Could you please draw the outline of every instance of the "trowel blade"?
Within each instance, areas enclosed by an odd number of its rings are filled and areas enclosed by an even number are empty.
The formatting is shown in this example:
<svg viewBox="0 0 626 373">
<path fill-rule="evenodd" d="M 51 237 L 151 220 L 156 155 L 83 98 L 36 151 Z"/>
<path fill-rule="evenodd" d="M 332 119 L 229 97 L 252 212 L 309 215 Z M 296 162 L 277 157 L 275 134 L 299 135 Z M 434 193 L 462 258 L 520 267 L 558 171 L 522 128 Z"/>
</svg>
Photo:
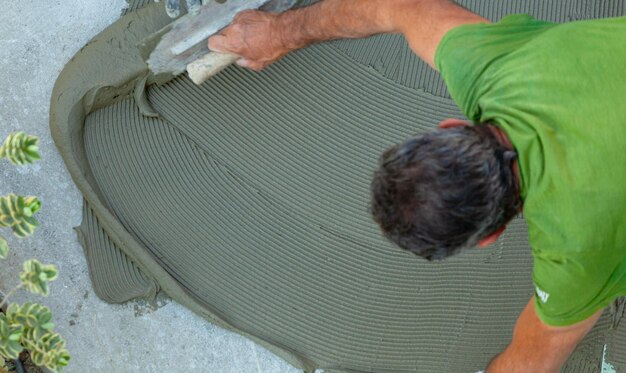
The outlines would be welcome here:
<svg viewBox="0 0 626 373">
<path fill-rule="evenodd" d="M 250 9 L 259 9 L 276 12 L 281 12 L 294 6 L 297 0 L 228 0 L 223 3 L 212 1 L 200 8 L 197 14 L 188 14 L 179 18 L 164 28 L 155 33 L 146 39 L 138 46 L 150 69 L 154 74 L 167 73 L 177 75 L 185 71 L 186 66 L 209 52 L 206 41 L 212 35 L 229 25 L 237 13 Z"/>
</svg>

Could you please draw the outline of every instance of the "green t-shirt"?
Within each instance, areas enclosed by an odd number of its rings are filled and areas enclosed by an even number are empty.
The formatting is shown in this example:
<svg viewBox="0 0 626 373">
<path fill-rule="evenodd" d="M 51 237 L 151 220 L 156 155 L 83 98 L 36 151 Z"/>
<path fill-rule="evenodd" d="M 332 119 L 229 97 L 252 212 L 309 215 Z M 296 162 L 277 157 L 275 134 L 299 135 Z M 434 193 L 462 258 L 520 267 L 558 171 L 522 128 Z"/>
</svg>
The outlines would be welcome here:
<svg viewBox="0 0 626 373">
<path fill-rule="evenodd" d="M 447 32 L 438 47 L 435 60 L 453 98 L 468 118 L 477 123 L 493 122 L 506 132 L 518 153 L 522 197 L 534 259 L 533 279 L 536 289 L 535 310 L 545 323 L 556 326 L 571 325 L 587 318 L 626 292 L 626 17 L 557 24 L 536 20 L 526 15 L 512 15 L 495 24 L 464 25 Z"/>
</svg>

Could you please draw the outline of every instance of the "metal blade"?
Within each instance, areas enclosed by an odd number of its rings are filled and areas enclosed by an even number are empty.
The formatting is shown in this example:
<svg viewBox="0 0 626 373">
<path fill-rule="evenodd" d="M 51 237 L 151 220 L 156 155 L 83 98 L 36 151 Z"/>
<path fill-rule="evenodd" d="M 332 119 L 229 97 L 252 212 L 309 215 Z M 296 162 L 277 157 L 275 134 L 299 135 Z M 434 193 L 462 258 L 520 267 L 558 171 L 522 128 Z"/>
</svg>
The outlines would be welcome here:
<svg viewBox="0 0 626 373">
<path fill-rule="evenodd" d="M 154 74 L 165 73 L 181 74 L 187 65 L 209 52 L 206 41 L 211 36 L 230 24 L 237 13 L 249 9 L 261 9 L 266 11 L 281 12 L 294 6 L 298 0 L 228 0 L 224 3 L 218 3 L 214 1 L 202 6 L 197 14 L 188 14 L 176 20 L 166 27 L 145 40 L 139 47 L 146 54 L 146 49 L 151 49 L 147 62 L 150 69 Z M 156 44 L 156 48 L 150 48 Z"/>
</svg>

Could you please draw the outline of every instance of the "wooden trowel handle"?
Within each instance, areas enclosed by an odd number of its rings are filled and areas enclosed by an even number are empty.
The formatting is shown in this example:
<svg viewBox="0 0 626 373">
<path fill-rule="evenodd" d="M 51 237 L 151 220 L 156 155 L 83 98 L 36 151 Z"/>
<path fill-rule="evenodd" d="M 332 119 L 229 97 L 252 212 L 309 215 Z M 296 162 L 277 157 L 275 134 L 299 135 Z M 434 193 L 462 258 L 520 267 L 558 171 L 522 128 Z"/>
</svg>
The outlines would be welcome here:
<svg viewBox="0 0 626 373">
<path fill-rule="evenodd" d="M 240 56 L 230 53 L 209 52 L 202 57 L 187 65 L 187 71 L 191 79 L 195 84 L 199 85 L 241 58 Z"/>
</svg>

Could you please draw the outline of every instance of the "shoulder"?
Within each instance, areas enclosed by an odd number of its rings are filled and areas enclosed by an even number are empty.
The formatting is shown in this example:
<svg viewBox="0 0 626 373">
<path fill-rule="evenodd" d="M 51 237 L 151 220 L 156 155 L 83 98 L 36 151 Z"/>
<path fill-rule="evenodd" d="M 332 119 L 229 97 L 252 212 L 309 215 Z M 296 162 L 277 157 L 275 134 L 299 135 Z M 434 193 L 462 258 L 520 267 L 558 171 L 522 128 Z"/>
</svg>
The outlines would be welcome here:
<svg viewBox="0 0 626 373">
<path fill-rule="evenodd" d="M 448 28 L 439 41 L 435 55 L 436 68 L 441 70 L 441 63 L 451 58 L 468 57 L 472 59 L 472 55 L 481 56 L 486 59 L 492 59 L 509 53 L 528 43 L 547 30 L 552 28 L 558 24 L 538 20 L 527 14 L 510 14 L 496 23 L 482 22 L 454 22 L 448 23 Z"/>
<path fill-rule="evenodd" d="M 473 24 L 490 23 L 490 21 L 479 15 L 449 1 L 436 1 L 425 4 L 418 8 L 412 9 L 420 16 L 411 17 L 411 10 L 407 9 L 405 12 L 406 16 L 401 17 L 400 26 L 401 31 L 406 38 L 408 43 L 415 53 L 432 67 L 435 68 L 435 54 L 439 44 L 447 32 L 460 26 Z"/>
</svg>

